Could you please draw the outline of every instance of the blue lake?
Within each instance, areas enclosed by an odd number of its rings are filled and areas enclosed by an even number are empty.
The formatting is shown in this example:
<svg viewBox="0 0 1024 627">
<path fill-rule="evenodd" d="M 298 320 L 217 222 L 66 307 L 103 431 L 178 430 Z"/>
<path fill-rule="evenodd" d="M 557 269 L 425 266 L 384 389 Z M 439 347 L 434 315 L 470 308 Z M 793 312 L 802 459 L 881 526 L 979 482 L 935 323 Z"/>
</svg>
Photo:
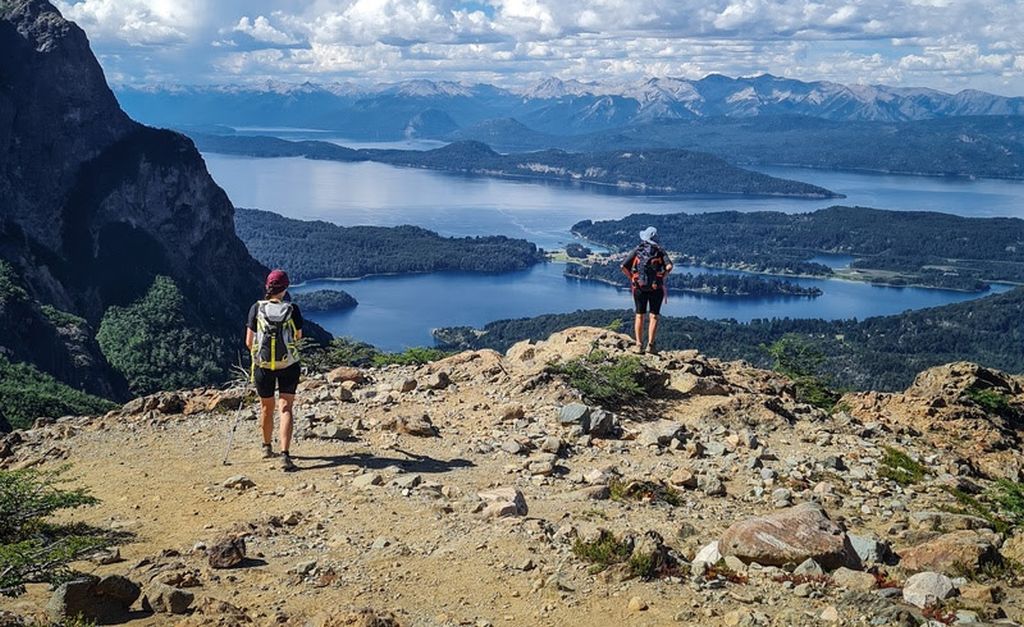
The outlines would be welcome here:
<svg viewBox="0 0 1024 627">
<path fill-rule="evenodd" d="M 343 225 L 418 225 L 451 236 L 500 234 L 527 239 L 545 248 L 560 248 L 572 240 L 569 227 L 582 219 L 615 219 L 634 213 L 655 213 L 772 210 L 802 213 L 839 203 L 902 210 L 933 210 L 963 215 L 1024 217 L 1024 182 L 893 176 L 787 168 L 759 168 L 769 174 L 810 182 L 847 195 L 842 201 L 728 197 L 642 197 L 622 195 L 605 189 L 463 176 L 370 163 L 342 163 L 291 158 L 261 159 L 206 153 L 205 158 L 212 174 L 237 206 L 265 209 L 301 219 L 320 219 Z M 481 325 L 493 320 L 595 308 L 626 308 L 629 296 L 608 285 L 564 279 L 561 265 L 545 264 L 526 271 L 493 275 L 450 273 L 371 278 L 358 281 L 314 281 L 299 289 L 334 287 L 349 291 L 361 304 L 352 311 L 320 313 L 310 316 L 335 334 L 365 340 L 388 350 L 431 343 L 430 329 L 440 326 Z M 825 293 L 817 299 L 735 299 L 675 294 L 665 309 L 666 314 L 745 320 L 776 317 L 862 318 L 945 304 L 979 296 L 951 291 L 877 287 L 855 282 L 798 279 L 799 283 L 818 285 Z M 837 268 L 848 264 L 848 258 L 832 256 L 815 260 Z M 428 148 L 415 142 L 403 147 Z"/>
</svg>

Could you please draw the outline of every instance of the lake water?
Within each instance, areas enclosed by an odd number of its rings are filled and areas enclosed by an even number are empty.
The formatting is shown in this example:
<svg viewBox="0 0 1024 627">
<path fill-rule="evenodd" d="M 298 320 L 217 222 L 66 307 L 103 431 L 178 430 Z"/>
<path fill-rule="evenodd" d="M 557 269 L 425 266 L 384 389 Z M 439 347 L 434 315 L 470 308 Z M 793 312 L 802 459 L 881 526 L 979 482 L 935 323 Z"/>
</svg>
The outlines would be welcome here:
<svg viewBox="0 0 1024 627">
<path fill-rule="evenodd" d="M 633 307 L 629 291 L 606 284 L 563 277 L 561 263 L 539 264 L 526 271 L 497 274 L 463 273 L 459 272 L 377 277 L 358 280 L 316 280 L 292 288 L 293 293 L 322 289 L 344 289 L 361 303 L 355 308 L 338 312 L 319 312 L 309 316 L 338 336 L 354 337 L 389 351 L 432 344 L 431 329 L 448 326 L 480 326 L 497 319 L 530 317 L 550 313 L 565 313 L 583 309 L 625 309 Z M 661 312 L 666 315 L 711 318 L 730 318 L 746 322 L 755 318 L 807 318 L 846 319 L 898 313 L 908 309 L 936 306 L 976 298 L 973 294 L 943 290 L 877 287 L 855 281 L 804 279 L 791 279 L 800 285 L 820 287 L 824 292 L 821 297 L 723 298 L 679 292 L 671 293 Z M 679 271 L 701 272 L 709 270 L 679 267 Z M 1006 291 L 1007 286 L 994 286 L 993 292 Z"/>
<path fill-rule="evenodd" d="M 759 169 L 773 175 L 814 183 L 847 195 L 843 200 L 813 200 L 719 196 L 658 197 L 626 196 L 607 189 L 464 176 L 371 163 L 343 163 L 295 158 L 261 159 L 204 153 L 210 172 L 237 206 L 265 209 L 301 219 L 321 219 L 343 225 L 419 225 L 449 236 L 500 234 L 527 239 L 545 248 L 561 248 L 572 239 L 568 228 L 582 219 L 615 219 L 634 213 L 655 213 L 772 210 L 802 213 L 839 203 L 902 210 L 934 210 L 963 215 L 1024 217 L 1024 182 L 892 176 L 776 167 Z M 353 311 L 320 313 L 311 316 L 334 334 L 362 339 L 389 350 L 431 343 L 430 329 L 440 326 L 481 325 L 493 320 L 595 308 L 627 308 L 629 296 L 608 285 L 564 279 L 558 264 L 545 264 L 526 271 L 496 275 L 445 273 L 310 283 L 304 289 L 332 286 L 347 290 L 361 302 Z M 798 280 L 821 287 L 825 295 L 816 299 L 732 299 L 675 294 L 663 312 L 670 315 L 744 319 L 780 317 L 860 318 L 940 305 L 978 296 L 951 291 L 876 287 L 859 282 Z M 847 257 L 816 259 L 836 268 L 848 264 Z M 401 147 L 430 147 L 413 143 Z"/>
</svg>

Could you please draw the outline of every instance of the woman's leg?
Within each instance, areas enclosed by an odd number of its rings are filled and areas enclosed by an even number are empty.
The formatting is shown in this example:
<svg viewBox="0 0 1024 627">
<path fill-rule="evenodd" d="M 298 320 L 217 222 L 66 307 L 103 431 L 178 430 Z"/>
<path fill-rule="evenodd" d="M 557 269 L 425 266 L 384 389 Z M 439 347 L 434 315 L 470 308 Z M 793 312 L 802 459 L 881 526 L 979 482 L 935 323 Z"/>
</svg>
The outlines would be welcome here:
<svg viewBox="0 0 1024 627">
<path fill-rule="evenodd" d="M 289 452 L 293 431 L 293 413 L 294 399 L 295 395 L 282 392 L 280 395 L 280 421 L 279 434 L 282 452 Z"/>
</svg>

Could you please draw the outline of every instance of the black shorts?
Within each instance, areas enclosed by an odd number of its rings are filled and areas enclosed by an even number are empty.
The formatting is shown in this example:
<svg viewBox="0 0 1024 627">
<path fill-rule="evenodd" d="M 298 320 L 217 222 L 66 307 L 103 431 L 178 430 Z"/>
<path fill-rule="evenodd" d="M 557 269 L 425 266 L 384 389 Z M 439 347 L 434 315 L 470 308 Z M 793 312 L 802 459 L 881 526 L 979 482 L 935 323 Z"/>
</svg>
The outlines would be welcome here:
<svg viewBox="0 0 1024 627">
<path fill-rule="evenodd" d="M 651 315 L 660 315 L 661 306 L 664 299 L 664 290 L 660 288 L 653 290 L 642 290 L 638 289 L 633 292 L 635 307 L 636 314 L 646 314 L 649 306 Z"/>
<path fill-rule="evenodd" d="M 295 394 L 300 378 L 301 370 L 299 362 L 286 368 L 277 370 L 266 369 L 257 367 L 254 372 L 254 381 L 259 398 L 273 398 L 275 394 L 275 387 L 281 394 Z"/>
</svg>

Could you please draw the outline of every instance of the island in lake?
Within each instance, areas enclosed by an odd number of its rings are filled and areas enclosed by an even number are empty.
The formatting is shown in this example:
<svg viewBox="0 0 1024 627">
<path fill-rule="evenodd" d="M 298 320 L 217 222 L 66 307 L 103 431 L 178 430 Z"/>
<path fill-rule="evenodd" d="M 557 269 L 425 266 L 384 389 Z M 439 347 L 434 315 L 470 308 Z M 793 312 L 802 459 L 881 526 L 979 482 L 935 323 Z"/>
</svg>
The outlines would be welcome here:
<svg viewBox="0 0 1024 627">
<path fill-rule="evenodd" d="M 735 297 L 763 297 L 776 296 L 817 297 L 823 292 L 817 287 L 804 287 L 789 281 L 752 274 L 736 274 L 686 273 L 673 272 L 667 277 L 666 284 L 669 290 L 673 290 L 712 296 Z M 582 280 L 590 280 L 602 282 L 626 289 L 629 284 L 620 269 L 621 259 L 614 259 L 607 261 L 594 261 L 588 264 L 572 262 L 566 264 L 564 272 L 565 276 Z"/>
<path fill-rule="evenodd" d="M 889 285 L 908 285 L 969 291 L 985 291 L 989 282 L 1024 283 L 1024 220 L 1016 218 L 970 218 L 934 212 L 890 211 L 858 207 L 835 206 L 809 213 L 753 212 L 721 212 L 697 214 L 635 214 L 619 220 L 578 222 L 572 229 L 574 234 L 613 250 L 625 251 L 636 245 L 636 233 L 648 226 L 655 226 L 678 263 L 773 274 L 847 278 Z M 853 258 L 848 268 L 836 269 L 809 260 L 823 253 L 847 255 Z"/>
<path fill-rule="evenodd" d="M 306 221 L 289 218 L 267 211 L 248 209 L 236 209 L 235 222 L 237 234 L 253 256 L 266 266 L 287 268 L 294 281 L 302 281 L 320 278 L 358 278 L 375 275 L 445 271 L 502 272 L 521 270 L 545 261 L 543 251 L 529 241 L 499 236 L 453 238 L 441 236 L 429 230 L 412 226 L 385 227 L 369 226 L 344 227 L 322 221 Z"/>
<path fill-rule="evenodd" d="M 726 194 L 804 198 L 838 198 L 843 196 L 811 184 L 779 178 L 733 166 L 719 157 L 689 150 L 663 148 L 596 152 L 571 152 L 555 149 L 527 153 L 501 154 L 479 141 L 460 141 L 432 150 L 353 149 L 322 141 L 290 141 L 268 136 L 212 135 L 195 133 L 191 136 L 199 149 L 208 152 L 270 158 L 292 157 L 349 162 L 371 161 L 397 166 L 422 168 L 464 174 L 610 187 L 629 194 Z"/>
</svg>

